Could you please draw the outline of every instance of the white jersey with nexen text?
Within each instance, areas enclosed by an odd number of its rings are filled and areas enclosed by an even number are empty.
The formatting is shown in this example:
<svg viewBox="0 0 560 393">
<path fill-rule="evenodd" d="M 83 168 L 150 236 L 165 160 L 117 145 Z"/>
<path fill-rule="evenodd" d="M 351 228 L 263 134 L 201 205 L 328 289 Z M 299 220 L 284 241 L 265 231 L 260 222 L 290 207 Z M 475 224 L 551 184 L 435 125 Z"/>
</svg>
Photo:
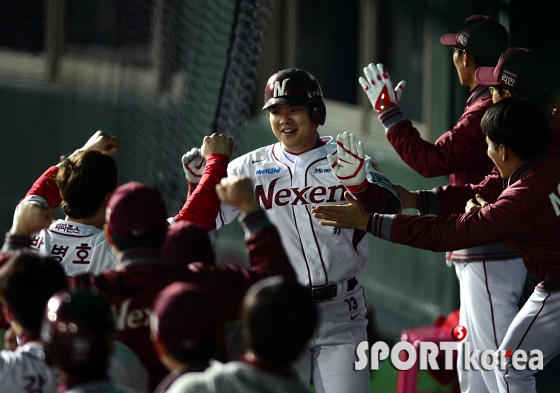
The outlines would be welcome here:
<svg viewBox="0 0 560 393">
<path fill-rule="evenodd" d="M 254 184 L 257 200 L 266 211 L 270 220 L 279 230 L 283 244 L 301 284 L 308 286 L 319 286 L 328 283 L 334 283 L 359 275 L 365 267 L 368 260 L 368 248 L 367 239 L 363 232 L 349 229 L 341 229 L 319 225 L 319 220 L 312 217 L 311 208 L 319 204 L 335 204 L 346 203 L 344 196 L 345 188 L 334 175 L 326 157 L 328 153 L 337 156 L 336 142 L 331 137 L 321 138 L 326 144 L 299 155 L 291 162 L 279 143 L 257 149 L 234 160 L 228 165 L 228 176 L 246 176 L 251 178 Z M 394 192 L 388 179 L 375 169 L 375 163 L 367 156 L 366 161 L 367 177 L 369 181 Z M 238 211 L 229 205 L 223 204 L 217 219 L 217 228 L 230 222 L 238 215 Z"/>
<path fill-rule="evenodd" d="M 38 251 L 44 255 L 50 255 L 56 260 L 60 262 L 68 276 L 74 276 L 85 273 L 91 273 L 96 275 L 107 269 L 116 269 L 116 259 L 106 238 L 103 230 L 90 225 L 86 225 L 75 222 L 63 220 L 57 220 L 52 223 L 49 228 L 36 233 L 32 237 L 32 242 L 31 249 Z"/>
</svg>

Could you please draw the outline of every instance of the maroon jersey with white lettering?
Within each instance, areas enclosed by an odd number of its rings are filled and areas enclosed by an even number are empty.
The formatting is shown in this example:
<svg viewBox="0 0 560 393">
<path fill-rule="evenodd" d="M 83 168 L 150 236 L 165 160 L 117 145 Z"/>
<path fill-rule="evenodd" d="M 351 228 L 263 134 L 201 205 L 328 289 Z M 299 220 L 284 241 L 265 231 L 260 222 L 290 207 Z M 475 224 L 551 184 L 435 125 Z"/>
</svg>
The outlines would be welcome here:
<svg viewBox="0 0 560 393">
<path fill-rule="evenodd" d="M 216 267 L 195 263 L 182 270 L 176 269 L 166 264 L 159 253 L 148 249 L 134 249 L 124 253 L 119 257 L 118 270 L 104 271 L 100 276 L 84 275 L 69 278 L 71 286 L 80 287 L 96 287 L 109 298 L 116 317 L 119 340 L 136 352 L 148 370 L 150 377 L 150 384 L 152 392 L 158 384 L 169 372 L 160 362 L 150 339 L 150 318 L 153 300 L 160 291 L 174 281 L 185 281 L 207 288 L 217 315 L 225 321 L 238 320 L 241 302 L 246 291 L 253 283 L 267 276 L 279 274 L 294 279 L 294 272 L 281 245 L 278 233 L 273 226 L 268 225 L 246 240 L 250 259 L 253 269 L 243 269 L 233 265 Z"/>
</svg>

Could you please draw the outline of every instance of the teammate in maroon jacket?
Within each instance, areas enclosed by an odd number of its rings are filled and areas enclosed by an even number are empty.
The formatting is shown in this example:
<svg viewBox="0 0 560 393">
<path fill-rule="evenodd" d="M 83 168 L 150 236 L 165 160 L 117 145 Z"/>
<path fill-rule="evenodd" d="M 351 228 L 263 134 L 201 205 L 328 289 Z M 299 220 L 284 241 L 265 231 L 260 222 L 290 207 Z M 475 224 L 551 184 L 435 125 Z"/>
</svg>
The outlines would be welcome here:
<svg viewBox="0 0 560 393">
<path fill-rule="evenodd" d="M 152 389 L 169 373 L 160 362 L 151 343 L 149 322 L 154 298 L 165 287 L 175 281 L 189 282 L 208 289 L 210 300 L 222 321 L 231 321 L 239 318 L 240 305 L 247 287 L 265 276 L 278 274 L 294 278 L 294 272 L 280 242 L 279 235 L 255 200 L 250 180 L 231 177 L 223 180 L 217 191 L 221 200 L 240 209 L 244 215 L 242 223 L 246 230 L 249 256 L 253 269 L 244 269 L 234 266 L 222 266 L 218 267 L 195 263 L 183 268 L 174 268 L 163 261 L 161 248 L 167 231 L 167 213 L 159 193 L 151 187 L 135 182 L 128 183 L 116 189 L 108 203 L 106 234 L 108 240 L 112 245 L 117 256 L 118 269 L 103 272 L 99 277 L 87 274 L 70 278 L 77 288 L 96 287 L 110 298 L 116 317 L 119 340 L 133 349 L 144 363 L 149 372 Z"/>
<path fill-rule="evenodd" d="M 422 139 L 419 133 L 403 115 L 398 105 L 405 82 L 400 83 L 395 90 L 384 66 L 371 64 L 364 69 L 365 79 L 360 77 L 360 82 L 384 126 L 388 140 L 403 160 L 418 173 L 425 177 L 449 175 L 449 186 L 460 186 L 471 183 L 478 183 L 493 169 L 492 161 L 487 157 L 485 137 L 480 126 L 481 118 L 492 103 L 492 97 L 487 86 L 480 85 L 475 78 L 476 69 L 481 66 L 494 66 L 503 52 L 507 49 L 509 37 L 504 27 L 494 20 L 482 15 L 473 15 L 464 22 L 457 33 L 445 33 L 440 40 L 442 44 L 453 48 L 453 60 L 461 85 L 470 87 L 471 94 L 461 117 L 454 127 L 439 137 L 434 144 Z M 457 250 L 446 254 L 446 260 L 449 266 L 454 265 L 460 286 L 460 322 L 473 333 L 466 339 L 477 349 L 497 349 L 511 321 L 517 313 L 519 301 L 527 274 L 519 254 L 500 244 L 490 246 Z M 463 356 L 459 352 L 457 368 L 461 390 L 483 393 L 496 390 L 494 374 L 490 372 L 463 372 Z M 494 265 L 494 261 L 507 262 L 507 275 L 500 274 L 503 270 Z M 464 210 L 465 198 L 460 211 Z"/>
<path fill-rule="evenodd" d="M 356 201 L 349 197 L 351 205 L 343 206 L 319 206 L 314 211 L 315 217 L 323 219 L 323 225 L 366 229 L 375 236 L 394 242 L 434 251 L 445 251 L 502 242 L 521 253 L 526 267 L 541 282 L 512 322 L 499 348 L 506 354 L 507 363 L 505 370 L 495 369 L 498 384 L 501 392 L 535 393 L 534 371 L 527 367 L 514 367 L 510 350 L 523 350 L 529 358 L 532 350 L 540 350 L 542 354 L 542 366 L 560 352 L 560 339 L 557 323 L 560 312 L 560 215 L 560 154 L 549 151 L 549 126 L 544 112 L 534 104 L 521 97 L 509 97 L 492 106 L 483 117 L 482 126 L 487 138 L 488 154 L 494 162 L 507 185 L 495 203 L 488 203 L 478 196 L 476 209 L 472 200 L 468 212 L 441 217 L 367 214 Z"/>
<path fill-rule="evenodd" d="M 380 97 L 380 91 L 384 86 L 383 80 L 390 78 L 383 64 L 376 66 L 372 64 L 364 68 L 365 78 L 360 78 L 360 83 L 378 114 L 385 129 L 388 140 L 403 160 L 418 173 L 425 177 L 449 175 L 450 185 L 461 185 L 469 183 L 478 183 L 492 168 L 492 163 L 485 154 L 485 141 L 480 126 L 480 121 L 485 111 L 492 103 L 488 88 L 477 83 L 474 76 L 477 68 L 483 66 L 495 66 L 501 54 L 508 48 L 509 36 L 504 26 L 492 19 L 482 15 L 473 15 L 464 22 L 457 33 L 444 34 L 440 40 L 442 44 L 453 48 L 453 62 L 456 68 L 461 85 L 470 87 L 470 96 L 466 103 L 465 110 L 455 126 L 440 136 L 434 144 L 422 139 L 419 132 L 413 126 L 410 120 L 406 119 L 398 106 L 404 85 L 402 81 L 394 90 L 392 85 L 388 85 L 384 95 Z"/>
</svg>

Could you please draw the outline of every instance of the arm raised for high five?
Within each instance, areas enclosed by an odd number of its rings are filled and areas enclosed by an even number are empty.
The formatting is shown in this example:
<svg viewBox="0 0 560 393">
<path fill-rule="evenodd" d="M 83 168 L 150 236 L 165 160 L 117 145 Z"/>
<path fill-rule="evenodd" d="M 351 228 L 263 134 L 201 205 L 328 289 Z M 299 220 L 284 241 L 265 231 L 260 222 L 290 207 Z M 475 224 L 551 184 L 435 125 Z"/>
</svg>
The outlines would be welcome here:
<svg viewBox="0 0 560 393">
<path fill-rule="evenodd" d="M 51 167 L 43 173 L 26 194 L 26 196 L 36 195 L 44 199 L 50 206 L 53 209 L 60 205 L 61 201 L 60 191 L 56 183 L 56 176 L 58 172 L 60 164 Z M 88 150 L 96 150 L 105 152 L 113 157 L 119 150 L 119 143 L 117 138 L 103 131 L 99 130 L 90 137 L 83 147 L 77 150 L 68 157 L 61 157 L 62 160 L 74 158 L 80 152 Z"/>
<path fill-rule="evenodd" d="M 199 183 L 194 191 L 189 194 L 188 198 L 183 207 L 177 215 L 167 221 L 174 223 L 183 220 L 191 221 L 203 227 L 207 232 L 214 228 L 217 214 L 221 203 L 216 193 L 216 186 L 222 178 L 227 177 L 227 168 L 233 147 L 233 141 L 230 137 L 220 134 L 213 134 L 210 136 L 206 136 L 200 149 L 200 155 L 207 161 Z"/>
<path fill-rule="evenodd" d="M 366 210 L 371 213 L 399 213 L 402 209 L 402 205 L 400 200 L 389 179 L 379 171 L 374 161 L 370 158 L 365 156 L 362 141 L 357 141 L 355 135 L 351 133 L 345 132 L 337 136 L 337 157 L 330 154 L 326 156 L 329 163 L 335 176 L 345 187 L 350 192 L 364 205 Z"/>
</svg>

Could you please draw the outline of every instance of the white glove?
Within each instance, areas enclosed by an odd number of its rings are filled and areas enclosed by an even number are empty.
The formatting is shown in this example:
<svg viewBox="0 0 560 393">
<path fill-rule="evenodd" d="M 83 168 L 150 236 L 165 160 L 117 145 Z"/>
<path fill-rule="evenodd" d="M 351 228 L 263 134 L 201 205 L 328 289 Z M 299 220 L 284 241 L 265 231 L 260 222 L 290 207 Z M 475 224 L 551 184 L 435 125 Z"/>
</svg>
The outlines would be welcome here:
<svg viewBox="0 0 560 393">
<path fill-rule="evenodd" d="M 394 88 L 391 80 L 383 64 L 379 63 L 376 67 L 372 62 L 364 69 L 365 78 L 361 77 L 359 78 L 359 82 L 366 93 L 375 110 L 380 114 L 388 109 L 399 105 L 403 90 L 407 82 L 402 81 Z"/>
<path fill-rule="evenodd" d="M 337 135 L 337 142 L 338 162 L 332 154 L 327 155 L 327 159 L 333 171 L 333 173 L 339 180 L 350 192 L 355 193 L 363 191 L 367 186 L 363 145 L 361 141 L 356 142 L 355 134 L 345 132 L 342 134 Z"/>
<path fill-rule="evenodd" d="M 200 149 L 195 147 L 185 154 L 184 154 L 182 158 L 183 168 L 186 177 L 189 182 L 194 183 L 199 183 L 205 168 L 205 160 L 200 153 Z"/>
</svg>

